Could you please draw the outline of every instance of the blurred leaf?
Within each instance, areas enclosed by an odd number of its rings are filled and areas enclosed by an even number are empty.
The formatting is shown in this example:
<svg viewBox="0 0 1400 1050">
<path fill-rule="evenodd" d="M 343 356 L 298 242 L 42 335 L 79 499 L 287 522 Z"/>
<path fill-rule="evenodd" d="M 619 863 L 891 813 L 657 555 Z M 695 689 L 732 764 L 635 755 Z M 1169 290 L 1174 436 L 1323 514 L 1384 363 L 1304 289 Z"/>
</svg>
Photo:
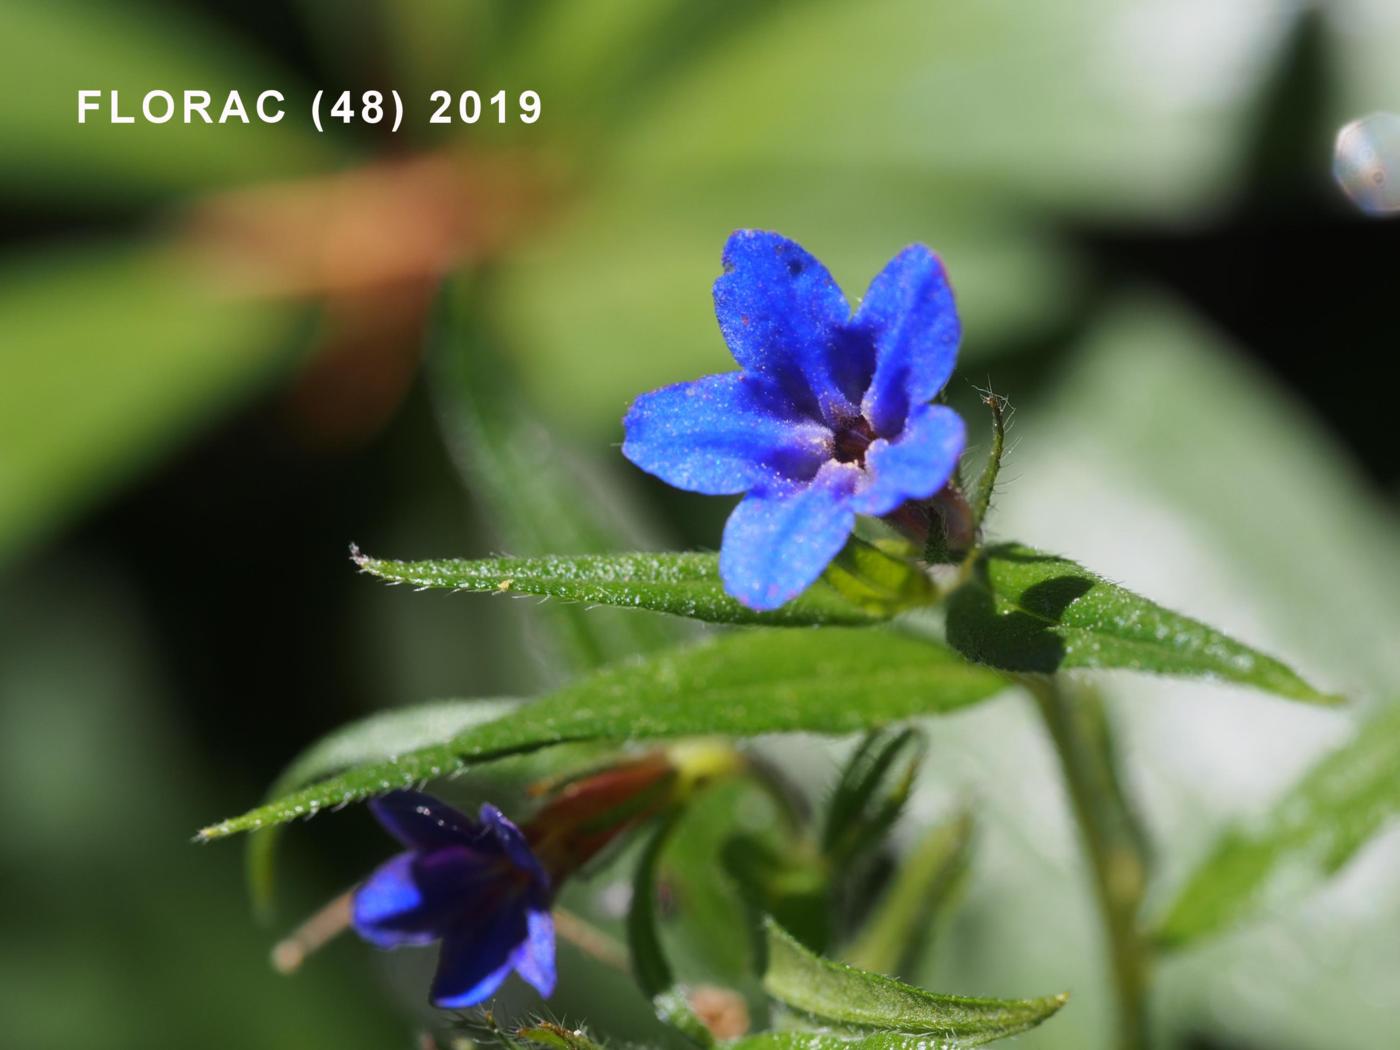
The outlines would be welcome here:
<svg viewBox="0 0 1400 1050">
<path fill-rule="evenodd" d="M 638 861 L 634 876 L 631 899 L 626 921 L 627 938 L 633 974 L 644 995 L 653 999 L 674 984 L 674 976 L 662 947 L 657 926 L 656 903 L 659 860 L 666 843 L 674 828 L 675 820 L 671 818 L 663 821 L 649 837 Z"/>
<path fill-rule="evenodd" d="M 678 822 L 676 814 L 670 814 L 655 830 L 647 842 L 638 861 L 626 923 L 627 937 L 633 975 L 644 995 L 651 999 L 659 1017 L 700 1046 L 711 1046 L 715 1040 L 690 1007 L 682 989 L 675 987 L 674 975 L 661 942 L 656 907 L 660 858 Z"/>
<path fill-rule="evenodd" d="M 709 643 L 663 652 L 597 671 L 514 713 L 436 744 L 363 766 L 201 831 L 200 839 L 207 840 L 280 823 L 456 771 L 468 765 L 561 743 L 597 739 L 626 740 L 706 734 L 745 736 L 776 732 L 853 733 L 917 715 L 939 714 L 972 704 L 998 693 L 1007 684 L 1000 674 L 967 664 L 956 653 L 932 643 L 880 630 L 831 628 L 818 631 L 748 631 L 720 637 Z"/>
<path fill-rule="evenodd" d="M 989 548 L 980 555 L 969 579 L 949 601 L 947 626 L 949 642 L 971 659 L 1008 670 L 1047 673 L 1073 668 L 1121 668 L 1163 674 L 1213 678 L 1252 686 L 1292 699 L 1321 704 L 1339 703 L 1341 698 L 1319 692 L 1284 665 L 1196 621 L 1170 611 L 1090 573 L 1074 562 L 1012 543 Z"/>
<path fill-rule="evenodd" d="M 833 934 L 832 870 L 808 837 L 792 834 L 782 837 L 741 831 L 724 843 L 721 858 L 726 872 L 738 888 L 750 915 L 749 926 L 754 934 L 760 934 L 765 921 L 771 919 L 779 923 L 800 942 L 812 950 L 820 952 L 829 949 Z M 755 944 L 757 957 L 763 957 L 762 942 Z"/>
<path fill-rule="evenodd" d="M 752 975 L 751 938 L 735 935 L 745 916 L 745 901 L 724 865 L 724 846 L 743 828 L 750 828 L 754 813 L 760 814 L 760 825 L 776 836 L 782 818 L 771 811 L 772 798 L 762 793 L 751 778 L 738 778 L 717 784 L 694 799 L 680 814 L 678 831 L 671 839 L 663 859 L 666 881 L 677 909 L 669 931 L 672 957 L 684 964 L 688 971 L 728 986 L 738 986 Z"/>
<path fill-rule="evenodd" d="M 630 400 L 649 388 L 736 368 L 716 325 L 711 290 L 726 237 L 736 226 L 770 227 L 800 241 L 827 265 L 852 301 L 858 300 L 875 274 L 905 244 L 923 240 L 940 253 L 950 271 L 967 335 L 963 360 L 982 360 L 1000 344 L 1063 322 L 1077 304 L 1081 271 L 1044 229 L 1011 219 L 1005 207 L 989 208 L 964 189 L 947 191 L 908 171 L 883 174 L 838 168 L 813 181 L 790 165 L 776 165 L 733 175 L 692 172 L 652 182 L 648 168 L 618 171 L 596 194 L 586 196 L 553 226 L 504 260 L 490 309 L 518 347 L 522 378 L 548 415 L 593 434 L 621 435 L 620 421 Z"/>
<path fill-rule="evenodd" d="M 552 436 L 521 398 L 503 363 L 482 333 L 468 284 L 448 283 L 440 297 L 433 331 L 432 378 L 440 425 L 450 453 L 477 504 L 503 542 L 516 553 L 542 555 L 561 549 L 589 555 L 645 544 L 624 510 L 628 501 L 602 476 Z M 551 603 L 542 613 L 555 630 L 551 634 L 572 667 L 585 669 L 667 644 L 679 636 L 674 626 L 649 617 L 590 617 L 584 608 L 566 603 Z"/>
<path fill-rule="evenodd" d="M 1029 1000 L 999 1000 L 934 994 L 878 974 L 865 972 L 812 954 L 770 920 L 768 924 L 768 963 L 763 986 L 772 997 L 814 1021 L 863 1030 L 938 1038 L 948 1047 L 973 1047 L 1031 1029 L 1057 1012 L 1067 1000 L 1067 994 Z"/>
<path fill-rule="evenodd" d="M 974 823 L 970 813 L 964 813 L 955 819 L 930 829 L 908 855 L 900 859 L 890 884 L 860 934 L 843 954 L 846 962 L 859 969 L 889 974 L 898 973 L 926 951 L 932 925 L 946 908 L 967 871 Z"/>
<path fill-rule="evenodd" d="M 1267 902 L 1268 892 L 1276 889 L 1284 899 L 1296 896 L 1336 872 L 1375 835 L 1400 815 L 1400 707 L 1391 706 L 1361 725 L 1351 742 L 1322 758 L 1255 826 L 1234 829 L 1223 836 L 1201 866 L 1191 874 L 1155 933 L 1160 944 L 1176 948 L 1227 928 Z"/>
<path fill-rule="evenodd" d="M 98 249 L 11 262 L 0 268 L 0 332 L 4 332 L 5 374 L 0 389 L 0 560 L 24 541 L 131 473 L 262 382 L 284 370 L 293 361 L 294 337 L 307 312 L 288 304 L 241 299 L 220 291 L 212 275 L 177 252 L 158 246 Z"/>
<path fill-rule="evenodd" d="M 381 712 L 334 730 L 301 753 L 273 783 L 266 796 L 272 800 L 341 770 L 410 751 L 457 734 L 468 727 L 500 717 L 519 705 L 519 701 L 508 699 L 473 699 L 434 702 Z M 274 867 L 281 828 L 269 827 L 249 838 L 246 850 L 246 876 L 254 910 L 265 920 L 270 918 L 274 899 Z"/>
<path fill-rule="evenodd" d="M 1234 181 L 1253 98 L 1250 75 L 1277 46 L 1278 5 L 1153 5 L 1150 10 L 1099 0 L 1065 8 L 998 0 L 969 7 L 902 0 L 847 4 L 818 1 L 770 5 L 732 32 L 738 14 L 728 11 L 687 35 L 714 41 L 707 49 L 656 46 L 668 20 L 634 13 L 655 5 L 609 5 L 548 24 L 538 69 L 571 69 L 567 95 L 585 97 L 579 108 L 603 123 L 593 134 L 612 148 L 592 151 L 569 215 L 512 256 L 501 289 L 504 322 L 528 349 L 527 379 L 552 411 L 597 429 L 619 418 L 629 398 L 646 389 L 731 367 L 714 323 L 709 294 L 724 237 L 735 227 L 758 225 L 793 236 L 825 261 L 853 301 L 888 258 L 910 241 L 925 241 L 945 257 L 966 323 L 966 359 L 1064 322 L 1079 303 L 1079 262 L 1042 215 L 1159 216 L 1177 222 L 1225 196 Z M 614 85 L 640 62 L 660 66 L 677 50 L 686 56 L 644 84 L 625 81 L 626 122 L 591 95 L 597 84 Z M 571 113 L 562 123 L 577 141 L 590 126 Z M 620 6 L 630 15 L 610 41 Z"/>
<path fill-rule="evenodd" d="M 66 205 L 90 206 L 107 198 L 133 195 L 147 197 L 311 172 L 335 162 L 340 154 L 310 126 L 311 93 L 283 72 L 237 47 L 231 34 L 215 31 L 184 11 L 138 4 L 73 3 L 62 0 L 9 0 L 0 7 L 0 97 L 6 98 L 5 119 L 0 125 L 0 185 L 12 194 L 61 200 Z M 184 88 L 208 91 L 211 117 L 216 122 L 229 91 L 238 89 L 252 123 L 184 124 L 182 109 L 169 124 L 149 124 L 140 115 L 143 95 L 156 87 L 170 92 L 180 107 Z M 274 88 L 284 92 L 286 114 L 278 124 L 258 124 L 254 107 L 260 91 Z M 78 89 L 103 90 L 101 111 L 88 113 L 86 124 L 77 123 Z M 109 122 L 108 91 L 119 91 L 122 116 L 136 116 L 136 123 L 115 125 Z"/>
<path fill-rule="evenodd" d="M 436 588 L 504 594 L 546 595 L 567 601 L 653 611 L 715 623 L 795 626 L 819 624 L 856 625 L 873 622 L 881 618 L 851 604 L 830 586 L 819 582 L 792 602 L 773 612 L 755 612 L 726 594 L 720 581 L 716 554 L 692 553 L 647 553 L 468 560 L 455 559 L 411 562 L 387 561 L 358 554 L 355 560 L 362 570 L 392 583 L 406 583 L 419 588 Z"/>
<path fill-rule="evenodd" d="M 998 0 L 969 7 L 929 4 L 916 0 L 875 0 L 861 5 L 818 2 L 783 6 L 689 68 L 685 76 L 656 94 L 645 117 L 627 127 L 619 147 L 621 168 L 648 168 L 673 177 L 702 167 L 725 169 L 777 162 L 790 166 L 794 183 L 812 171 L 838 169 L 855 157 L 865 171 L 900 170 L 962 178 L 1022 198 L 1099 214 L 1174 213 L 1222 188 L 1241 149 L 1237 134 L 1250 116 L 1249 78 L 1222 74 L 1233 63 L 1263 58 L 1278 47 L 1268 5 L 1208 24 L 1217 49 L 1205 65 L 1187 30 L 1200 27 L 1202 12 L 1165 10 L 1135 17 L 1110 0 L 1091 0 L 1068 9 Z"/>
<path fill-rule="evenodd" d="M 907 799 L 925 750 L 925 740 L 916 729 L 904 728 L 899 730 L 880 730 L 867 735 L 845 765 L 830 802 L 822 840 L 822 851 L 838 866 L 881 842 L 893 824 Z M 886 783 L 887 776 L 896 762 L 908 758 L 892 785 Z"/>
</svg>

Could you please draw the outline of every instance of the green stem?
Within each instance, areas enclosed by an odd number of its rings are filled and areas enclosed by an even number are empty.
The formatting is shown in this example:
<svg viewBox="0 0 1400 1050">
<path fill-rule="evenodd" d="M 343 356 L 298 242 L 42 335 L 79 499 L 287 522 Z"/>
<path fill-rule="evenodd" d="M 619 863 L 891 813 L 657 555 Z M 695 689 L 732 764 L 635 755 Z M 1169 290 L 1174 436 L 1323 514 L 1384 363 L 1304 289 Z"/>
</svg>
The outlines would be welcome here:
<svg viewBox="0 0 1400 1050">
<path fill-rule="evenodd" d="M 1116 994 L 1119 1050 L 1145 1050 L 1148 1044 L 1146 1006 L 1149 963 L 1146 941 L 1139 928 L 1138 917 L 1145 884 L 1145 867 L 1130 814 L 1115 787 L 1115 780 L 1102 752 L 1096 749 L 1073 699 L 1054 677 L 1024 677 L 1023 683 L 1033 695 L 1055 747 L 1094 878 L 1096 897 L 1102 918 Z"/>
<path fill-rule="evenodd" d="M 989 389 L 983 397 L 983 402 L 991 409 L 993 420 L 993 433 L 991 450 L 981 473 L 978 478 L 971 500 L 972 521 L 976 530 L 980 531 L 989 508 L 1004 451 L 1006 425 L 1005 412 L 1007 403 L 1006 398 L 996 394 Z"/>
</svg>

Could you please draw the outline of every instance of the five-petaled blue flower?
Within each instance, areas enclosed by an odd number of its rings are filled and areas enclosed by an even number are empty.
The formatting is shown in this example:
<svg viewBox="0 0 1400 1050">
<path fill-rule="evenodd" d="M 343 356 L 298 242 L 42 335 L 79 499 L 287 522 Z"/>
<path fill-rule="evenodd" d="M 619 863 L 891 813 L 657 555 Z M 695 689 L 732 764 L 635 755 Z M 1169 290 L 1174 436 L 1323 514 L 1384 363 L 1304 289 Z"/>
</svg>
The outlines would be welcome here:
<svg viewBox="0 0 1400 1050">
<path fill-rule="evenodd" d="M 724 273 L 713 286 L 720 331 L 741 370 L 674 385 L 638 397 L 625 418 L 624 454 L 636 465 L 679 488 L 711 495 L 748 493 L 726 523 L 719 567 L 727 591 L 759 611 L 778 607 L 811 584 L 843 546 L 858 514 L 887 515 L 908 501 L 929 498 L 946 485 L 965 446 L 965 428 L 958 414 L 930 402 L 951 376 L 961 330 L 950 286 L 939 258 L 922 244 L 905 248 L 876 276 L 855 313 L 824 266 L 797 244 L 772 232 L 741 229 L 730 236 L 723 255 Z"/>
<path fill-rule="evenodd" d="M 476 1005 L 493 995 L 512 969 L 547 997 L 555 986 L 555 949 L 549 878 L 519 829 L 493 806 L 482 805 L 479 823 L 430 796 L 413 791 L 397 791 L 370 802 L 371 809 L 383 827 L 409 849 L 380 866 L 353 894 L 353 923 L 359 935 L 380 948 L 443 942 L 430 997 L 436 1006 L 461 1008 Z"/>
</svg>

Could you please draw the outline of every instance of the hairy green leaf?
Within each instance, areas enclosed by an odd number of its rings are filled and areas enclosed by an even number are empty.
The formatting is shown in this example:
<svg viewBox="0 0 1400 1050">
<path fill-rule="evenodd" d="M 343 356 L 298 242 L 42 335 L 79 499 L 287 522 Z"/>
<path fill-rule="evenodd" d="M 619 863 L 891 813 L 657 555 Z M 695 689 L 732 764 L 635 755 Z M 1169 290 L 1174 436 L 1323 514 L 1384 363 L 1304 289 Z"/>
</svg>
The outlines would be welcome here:
<svg viewBox="0 0 1400 1050">
<path fill-rule="evenodd" d="M 905 727 L 897 730 L 879 731 L 867 735 L 845 766 L 831 797 L 822 837 L 822 849 L 835 865 L 841 866 L 879 843 L 897 819 L 907 800 L 926 748 L 926 741 L 916 729 Z M 896 762 L 900 763 L 898 773 L 886 782 Z"/>
<path fill-rule="evenodd" d="M 567 742 L 600 739 L 626 740 L 715 733 L 742 736 L 776 732 L 853 733 L 913 716 L 947 712 L 985 699 L 1006 686 L 1002 675 L 966 663 L 955 652 L 926 641 L 880 630 L 831 628 L 820 631 L 748 631 L 723 636 L 708 643 L 650 655 L 596 672 L 499 720 L 469 729 L 435 744 L 361 766 L 199 832 L 204 841 L 309 816 L 326 807 L 361 800 L 386 791 L 455 772 L 470 764 Z"/>
<path fill-rule="evenodd" d="M 589 554 L 646 545 L 646 537 L 627 524 L 640 516 L 628 511 L 627 500 L 606 475 L 553 436 L 520 395 L 511 370 L 481 326 L 472 287 L 461 281 L 449 284 L 439 298 L 433 330 L 430 374 L 440 430 L 455 465 L 501 543 L 516 554 L 539 555 L 560 549 Z M 552 602 L 538 614 L 561 661 L 581 671 L 676 641 L 679 625 L 642 617 L 588 615 L 586 608 Z"/>
<path fill-rule="evenodd" d="M 867 1034 L 853 1035 L 822 1031 L 780 1030 L 764 1032 L 727 1044 L 727 1050 L 956 1050 L 960 1047 L 975 1046 L 1001 1037 L 990 1036 L 977 1041 L 938 1036 L 938 1042 L 931 1043 L 929 1034 L 892 1031 L 879 1031 Z"/>
<path fill-rule="evenodd" d="M 515 1037 L 552 1050 L 603 1050 L 603 1045 L 595 1041 L 583 1030 L 567 1028 L 563 1026 L 549 1021 L 542 1020 L 517 1030 L 513 1033 Z"/>
<path fill-rule="evenodd" d="M 1361 726 L 1351 742 L 1322 758 L 1257 825 L 1228 831 L 1186 882 L 1155 933 L 1157 941 L 1165 946 L 1180 946 L 1225 929 L 1268 901 L 1272 890 L 1287 900 L 1339 870 L 1376 832 L 1400 816 L 1400 707 L 1390 707 Z"/>
<path fill-rule="evenodd" d="M 898 1033 L 936 1038 L 948 1047 L 972 1047 L 1027 1030 L 1046 1020 L 1066 1003 L 1067 994 L 1027 1000 L 1004 1000 L 941 995 L 816 956 L 770 920 L 767 924 L 768 963 L 763 985 L 770 996 L 794 1010 L 818 1022 L 864 1032 Z"/>
<path fill-rule="evenodd" d="M 980 555 L 968 579 L 949 600 L 947 628 L 949 642 L 974 661 L 1008 670 L 1047 673 L 1070 668 L 1126 669 L 1181 676 L 1213 678 L 1259 688 L 1295 700 L 1324 704 L 1340 702 L 1339 697 L 1321 693 L 1283 664 L 1199 622 L 1169 610 L 1097 576 L 1072 561 L 1013 543 L 988 548 Z"/>
<path fill-rule="evenodd" d="M 820 582 L 781 609 L 761 613 L 744 606 L 725 592 L 718 575 L 717 555 L 704 553 L 642 553 L 404 562 L 380 560 L 355 551 L 353 557 L 363 571 L 393 583 L 405 583 L 418 587 L 507 594 L 544 595 L 570 601 L 662 612 L 715 623 L 786 625 L 840 624 L 851 625 L 873 622 L 881 618 L 850 602 L 829 585 Z"/>
<path fill-rule="evenodd" d="M 467 727 L 496 719 L 517 706 L 519 701 L 511 699 L 475 699 L 432 702 L 378 713 L 339 728 L 304 750 L 272 784 L 266 797 L 276 799 L 331 774 L 372 761 L 382 761 L 462 732 Z M 246 852 L 246 876 L 255 911 L 264 919 L 270 917 L 274 896 L 274 865 L 280 830 L 271 826 L 250 837 Z"/>
</svg>

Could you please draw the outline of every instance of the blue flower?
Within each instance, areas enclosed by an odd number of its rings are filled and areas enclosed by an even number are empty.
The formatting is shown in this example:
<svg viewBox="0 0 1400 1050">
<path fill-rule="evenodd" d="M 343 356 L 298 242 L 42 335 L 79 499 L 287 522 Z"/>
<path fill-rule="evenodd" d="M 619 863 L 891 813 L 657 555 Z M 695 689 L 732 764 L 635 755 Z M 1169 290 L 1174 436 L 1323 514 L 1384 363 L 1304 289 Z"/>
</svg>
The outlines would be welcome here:
<svg viewBox="0 0 1400 1050">
<path fill-rule="evenodd" d="M 824 266 L 799 245 L 774 233 L 742 229 L 731 235 L 723 253 L 724 273 L 714 284 L 715 307 L 722 334 L 741 370 L 670 386 L 638 397 L 625 418 L 624 454 L 636 465 L 679 488 L 711 495 L 747 493 L 725 527 L 719 567 L 727 591 L 753 609 L 775 609 L 810 585 L 842 548 L 859 514 L 886 516 L 908 501 L 930 498 L 948 482 L 966 443 L 963 421 L 950 408 L 929 403 L 951 377 L 961 330 L 950 286 L 939 258 L 922 244 L 905 248 L 876 276 L 855 313 Z"/>
<path fill-rule="evenodd" d="M 512 970 L 547 997 L 555 986 L 555 950 L 549 879 L 520 830 L 493 806 L 482 805 L 479 823 L 430 796 L 412 791 L 395 791 L 369 803 L 381 826 L 408 848 L 379 867 L 353 894 L 353 925 L 361 937 L 382 948 L 427 944 L 439 939 L 443 942 L 431 993 L 434 1005 L 459 1008 L 471 1006 L 490 998 Z"/>
</svg>

